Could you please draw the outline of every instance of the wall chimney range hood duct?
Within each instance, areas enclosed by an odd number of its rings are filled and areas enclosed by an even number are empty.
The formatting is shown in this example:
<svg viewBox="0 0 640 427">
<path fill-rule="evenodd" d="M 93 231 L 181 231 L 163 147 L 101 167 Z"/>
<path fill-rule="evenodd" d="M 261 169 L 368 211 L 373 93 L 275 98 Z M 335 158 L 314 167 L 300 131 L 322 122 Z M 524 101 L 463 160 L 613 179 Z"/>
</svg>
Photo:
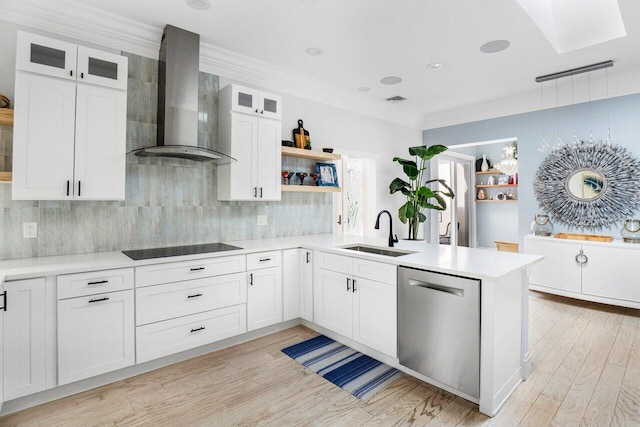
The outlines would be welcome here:
<svg viewBox="0 0 640 427">
<path fill-rule="evenodd" d="M 214 161 L 218 164 L 230 163 L 236 159 L 213 150 L 198 146 L 198 91 L 199 69 L 199 51 L 200 35 L 170 25 L 166 25 L 163 32 L 159 57 L 158 86 L 157 145 L 132 151 L 135 155 L 145 157 L 170 157 L 187 159 L 197 161 Z"/>
</svg>

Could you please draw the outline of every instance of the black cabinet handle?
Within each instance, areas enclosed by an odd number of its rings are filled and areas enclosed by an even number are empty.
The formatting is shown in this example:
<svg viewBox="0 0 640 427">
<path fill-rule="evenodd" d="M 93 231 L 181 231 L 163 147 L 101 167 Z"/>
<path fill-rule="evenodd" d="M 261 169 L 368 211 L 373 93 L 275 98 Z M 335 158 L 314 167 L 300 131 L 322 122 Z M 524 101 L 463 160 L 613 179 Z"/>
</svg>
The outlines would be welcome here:
<svg viewBox="0 0 640 427">
<path fill-rule="evenodd" d="M 349 278 L 347 278 L 347 291 L 351 291 L 351 287 L 350 285 L 351 283 L 351 279 Z"/>
<path fill-rule="evenodd" d="M 110 300 L 109 299 L 108 297 L 104 297 L 102 298 L 89 300 L 89 303 L 93 303 L 98 302 Z"/>
<path fill-rule="evenodd" d="M 271 261 L 271 258 L 263 258 L 259 259 L 259 262 L 264 262 Z"/>
<path fill-rule="evenodd" d="M 195 268 L 191 268 L 190 271 L 198 271 L 205 270 L 205 267 L 199 267 Z"/>
<path fill-rule="evenodd" d="M 263 198 L 263 189 L 264 188 L 260 187 L 260 198 Z"/>
<path fill-rule="evenodd" d="M 205 328 L 206 327 L 202 326 L 198 328 L 191 329 L 190 333 L 191 331 L 191 333 L 203 330 L 205 330 Z"/>
<path fill-rule="evenodd" d="M 252 285 L 253 287 L 253 273 L 250 273 L 249 277 L 250 279 L 249 283 L 251 287 Z"/>
<path fill-rule="evenodd" d="M 82 196 L 81 195 L 81 181 L 78 181 L 78 197 Z"/>
<path fill-rule="evenodd" d="M 105 284 L 109 282 L 108 280 L 102 280 L 100 281 L 88 282 L 87 285 L 94 285 L 101 284 Z"/>
<path fill-rule="evenodd" d="M 70 76 L 73 76 L 73 70 L 70 70 Z"/>
<path fill-rule="evenodd" d="M 306 262 L 307 264 L 310 263 L 310 252 L 307 251 L 306 254 Z"/>
<path fill-rule="evenodd" d="M 2 293 L 3 299 L 3 307 L 1 308 L 3 311 L 7 311 L 7 291 L 5 291 Z"/>
<path fill-rule="evenodd" d="M 357 281 L 354 279 L 353 278 L 352 291 L 354 294 L 356 291 L 356 285 Z"/>
<path fill-rule="evenodd" d="M 264 114 L 264 110 L 260 110 L 260 114 Z"/>
<path fill-rule="evenodd" d="M 187 299 L 188 298 L 195 298 L 203 296 L 203 294 L 202 293 L 196 293 L 198 294 L 188 295 Z"/>
<path fill-rule="evenodd" d="M 84 74 L 85 73 L 81 72 L 81 78 L 84 78 Z"/>
<path fill-rule="evenodd" d="M 258 113 L 259 110 L 257 109 L 255 109 L 255 113 Z"/>
<path fill-rule="evenodd" d="M 69 196 L 70 194 L 70 182 L 68 179 L 66 182 L 66 195 Z"/>
<path fill-rule="evenodd" d="M 257 197 L 257 187 L 254 187 L 254 197 Z"/>
</svg>

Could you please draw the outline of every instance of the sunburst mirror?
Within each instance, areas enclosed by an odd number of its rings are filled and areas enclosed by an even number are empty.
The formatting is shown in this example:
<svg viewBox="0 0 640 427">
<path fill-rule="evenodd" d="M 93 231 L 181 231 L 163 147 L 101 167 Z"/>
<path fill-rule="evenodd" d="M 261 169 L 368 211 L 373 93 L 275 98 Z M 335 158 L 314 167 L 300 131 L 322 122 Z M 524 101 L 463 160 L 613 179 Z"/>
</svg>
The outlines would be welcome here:
<svg viewBox="0 0 640 427">
<path fill-rule="evenodd" d="M 534 192 L 540 207 L 552 217 L 556 222 L 585 229 L 595 230 L 620 222 L 634 213 L 640 204 L 640 161 L 623 147 L 599 142 L 578 142 L 555 150 L 548 155 L 537 170 L 534 182 Z"/>
</svg>

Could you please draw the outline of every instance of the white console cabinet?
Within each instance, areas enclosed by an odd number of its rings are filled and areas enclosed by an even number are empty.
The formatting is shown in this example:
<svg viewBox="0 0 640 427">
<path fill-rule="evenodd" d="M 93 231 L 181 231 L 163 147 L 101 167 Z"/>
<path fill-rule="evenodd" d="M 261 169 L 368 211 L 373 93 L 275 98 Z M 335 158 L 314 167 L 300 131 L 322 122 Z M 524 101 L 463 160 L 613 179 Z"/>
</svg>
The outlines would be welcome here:
<svg viewBox="0 0 640 427">
<path fill-rule="evenodd" d="M 530 289 L 581 299 L 635 308 L 640 308 L 640 285 L 638 285 L 638 275 L 635 268 L 640 256 L 640 246 L 621 242 L 595 242 L 560 239 L 528 235 L 525 239 L 525 253 L 545 256 L 543 261 L 531 267 Z"/>
</svg>

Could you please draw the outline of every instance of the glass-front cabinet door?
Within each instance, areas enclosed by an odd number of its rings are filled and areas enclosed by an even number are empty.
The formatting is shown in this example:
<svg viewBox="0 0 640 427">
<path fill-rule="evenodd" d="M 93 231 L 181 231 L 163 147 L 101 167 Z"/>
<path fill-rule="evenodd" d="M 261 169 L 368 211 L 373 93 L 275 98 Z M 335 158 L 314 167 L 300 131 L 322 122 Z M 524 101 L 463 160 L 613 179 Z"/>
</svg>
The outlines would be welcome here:
<svg viewBox="0 0 640 427">
<path fill-rule="evenodd" d="M 126 89 L 127 85 L 128 60 L 126 57 L 80 46 L 78 48 L 78 81 L 119 89 Z"/>
<path fill-rule="evenodd" d="M 76 80 L 76 69 L 77 45 L 70 43 L 20 31 L 18 31 L 18 36 L 16 62 L 16 69 L 72 80 Z"/>
<path fill-rule="evenodd" d="M 234 84 L 232 87 L 232 102 L 231 109 L 238 112 L 250 114 L 258 114 L 259 90 L 248 88 Z"/>
<path fill-rule="evenodd" d="M 264 92 L 259 92 L 259 109 L 258 113 L 262 116 L 269 118 L 280 120 L 281 118 L 281 97 L 276 95 L 269 94 Z"/>
</svg>

